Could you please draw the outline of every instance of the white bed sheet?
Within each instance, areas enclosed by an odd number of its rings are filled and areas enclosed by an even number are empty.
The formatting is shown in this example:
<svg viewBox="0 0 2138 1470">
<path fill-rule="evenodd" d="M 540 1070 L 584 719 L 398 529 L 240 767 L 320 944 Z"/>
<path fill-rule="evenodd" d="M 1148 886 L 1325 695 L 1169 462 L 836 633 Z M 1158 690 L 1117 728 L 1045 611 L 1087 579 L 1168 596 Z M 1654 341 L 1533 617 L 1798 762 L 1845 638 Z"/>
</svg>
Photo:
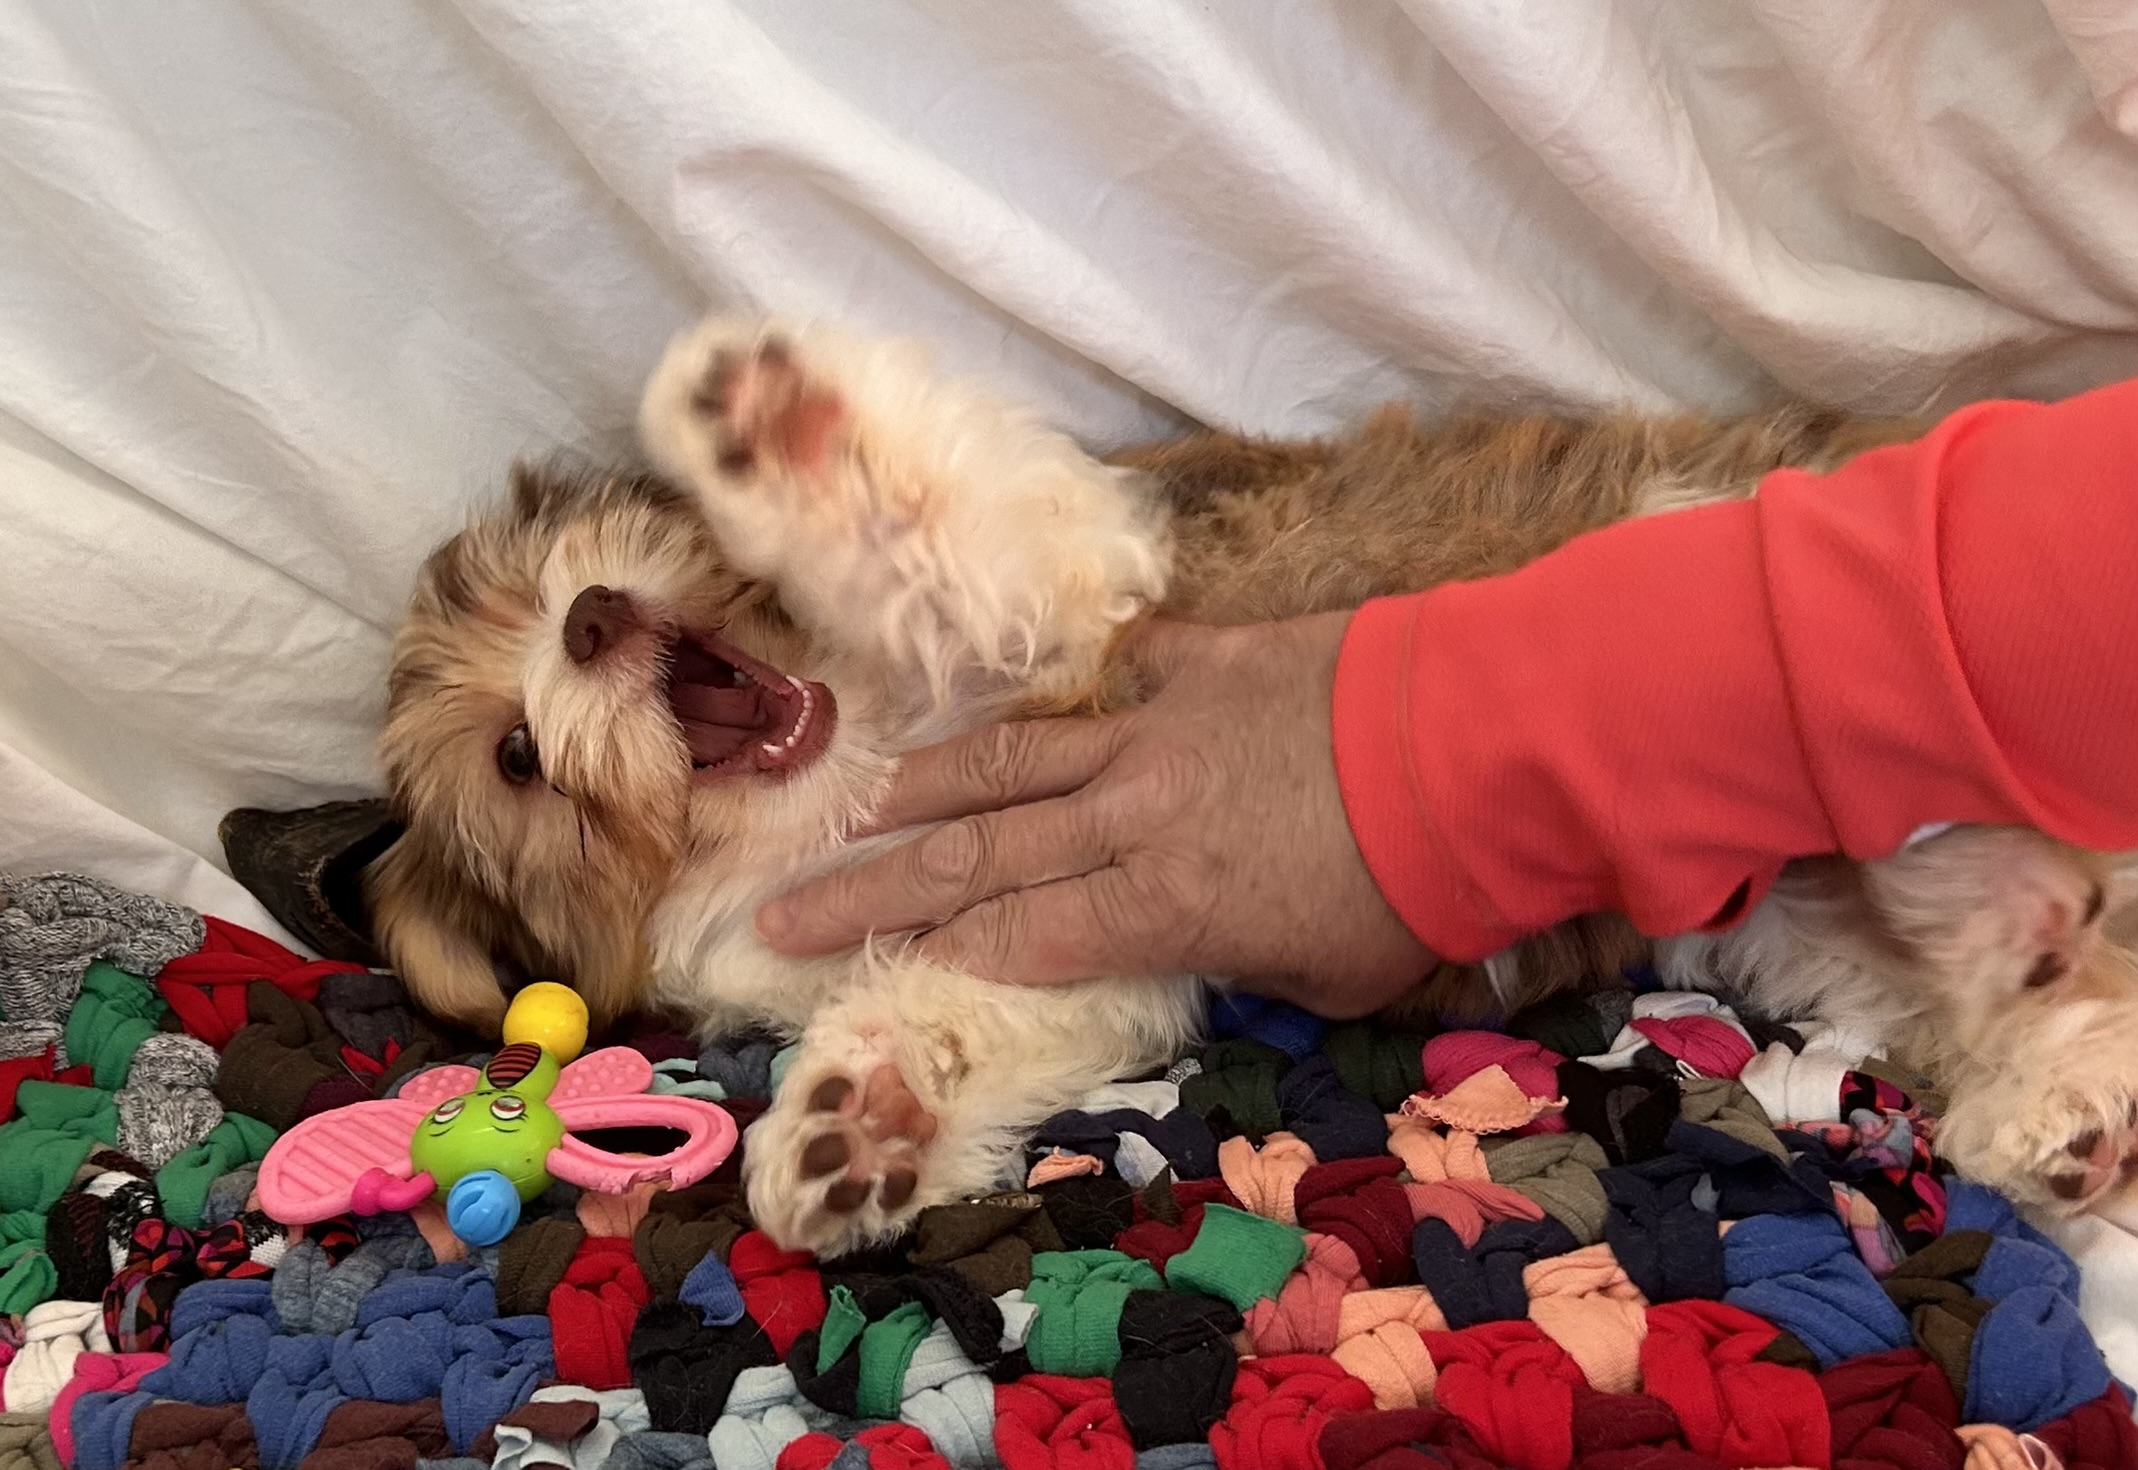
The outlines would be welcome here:
<svg viewBox="0 0 2138 1470">
<path fill-rule="evenodd" d="M 1988 393 L 2058 394 L 2138 371 L 2138 9 L 2115 0 L 897 0 L 373 1 L 0 0 L 0 867 L 75 866 L 258 924 L 265 917 L 217 870 L 216 818 L 237 803 L 295 804 L 369 790 L 383 660 L 413 566 L 519 454 L 620 446 L 640 379 L 670 332 L 709 302 L 824 313 L 933 339 L 946 360 L 1036 400 L 1096 444 L 1200 422 L 1295 434 L 1330 429 L 1384 399 L 1737 408 L 1796 392 L 1870 410 L 1929 409 Z M 2118 1366 L 2138 1379 L 2129 1303 Z"/>
</svg>

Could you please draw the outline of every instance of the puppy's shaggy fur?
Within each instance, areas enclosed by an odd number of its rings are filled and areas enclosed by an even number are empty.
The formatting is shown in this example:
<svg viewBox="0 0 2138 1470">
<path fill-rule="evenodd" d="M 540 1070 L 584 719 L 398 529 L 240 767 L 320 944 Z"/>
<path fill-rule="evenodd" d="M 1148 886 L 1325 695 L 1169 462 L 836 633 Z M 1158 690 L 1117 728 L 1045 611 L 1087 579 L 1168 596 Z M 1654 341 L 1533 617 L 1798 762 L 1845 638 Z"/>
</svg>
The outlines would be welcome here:
<svg viewBox="0 0 2138 1470">
<path fill-rule="evenodd" d="M 1015 405 L 933 375 L 918 350 L 810 325 L 712 321 L 677 341 L 647 387 L 640 431 L 663 480 L 522 471 L 509 501 L 440 548 L 424 569 L 394 663 L 383 755 L 406 834 L 371 873 L 372 904 L 386 949 L 427 1006 L 492 1026 L 504 1007 L 491 958 L 573 982 L 605 1016 L 645 999 L 688 1011 L 706 1032 L 767 1022 L 804 1043 L 748 1154 L 751 1209 L 776 1240 L 829 1253 L 896 1230 L 921 1207 L 998 1187 L 1026 1129 L 1094 1085 L 1166 1060 L 1197 1033 L 1201 1010 L 1192 978 L 1128 978 L 1040 991 L 995 987 L 891 953 L 792 961 L 756 941 L 750 915 L 770 895 L 873 848 L 854 840 L 903 752 L 1000 717 L 1119 703 L 1132 693 L 1111 654 L 1123 629 L 1148 611 L 1221 624 L 1284 617 L 1512 568 L 1582 532 L 1625 517 L 1740 494 L 1782 464 L 1824 468 L 1925 426 L 1796 409 L 1733 421 L 1477 417 L 1427 429 L 1390 410 L 1341 441 L 1281 445 L 1211 433 L 1098 461 Z M 1768 1010 L 1874 1023 L 1955 1094 L 1944 1142 L 1958 1162 L 2037 1201 L 2087 1204 L 2124 1179 L 2138 1084 L 2138 978 L 2097 931 L 2109 897 L 2107 864 L 2029 833 L 1961 829 L 1878 864 L 1800 863 L 1737 932 L 1665 943 L 1659 958 L 1675 982 L 1744 992 Z M 1480 1014 L 1619 967 L 1651 948 L 1620 921 L 1598 916 L 1567 926 L 1483 967 L 1443 967 L 1412 1001 L 1423 1011 Z"/>
</svg>

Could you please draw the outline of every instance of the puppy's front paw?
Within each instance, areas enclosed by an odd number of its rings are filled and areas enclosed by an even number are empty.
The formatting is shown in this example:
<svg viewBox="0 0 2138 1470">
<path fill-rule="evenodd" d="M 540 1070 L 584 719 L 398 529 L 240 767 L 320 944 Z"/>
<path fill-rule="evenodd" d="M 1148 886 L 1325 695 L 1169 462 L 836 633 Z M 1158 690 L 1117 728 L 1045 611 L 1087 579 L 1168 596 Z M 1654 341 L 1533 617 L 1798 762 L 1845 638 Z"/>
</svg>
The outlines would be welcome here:
<svg viewBox="0 0 2138 1470">
<path fill-rule="evenodd" d="M 874 658 L 912 694 L 924 692 L 931 714 L 948 708 L 954 696 L 1032 694 L 1041 700 L 1086 692 L 1120 629 L 1164 596 L 1171 548 L 1162 508 L 1140 479 L 1104 465 L 1025 409 L 970 383 L 938 378 L 913 344 L 851 337 L 825 325 L 713 321 L 676 340 L 651 379 L 641 409 L 641 438 L 660 471 L 693 492 L 736 568 L 776 584 L 789 616 L 834 646 Z"/>
<path fill-rule="evenodd" d="M 921 448 L 944 424 L 930 402 L 926 366 L 899 344 L 862 342 L 820 325 L 714 318 L 675 340 L 649 381 L 641 406 L 640 434 L 648 455 L 664 474 L 692 492 L 736 568 L 777 583 L 791 615 L 856 647 L 880 638 L 885 611 L 913 601 L 914 583 L 929 571 L 893 544 L 937 523 L 953 497 L 948 478 Z"/>
<path fill-rule="evenodd" d="M 790 480 L 822 470 L 837 438 L 849 422 L 847 409 L 839 393 L 826 382 L 806 372 L 794 346 L 782 335 L 770 335 L 749 343 L 713 344 L 688 401 L 700 433 L 706 437 L 703 451 L 722 473 L 742 481 L 768 473 Z"/>
<path fill-rule="evenodd" d="M 796 331 L 776 324 L 712 319 L 674 342 L 651 378 L 641 404 L 641 439 L 660 470 L 693 490 L 717 520 L 753 501 L 824 501 L 838 488 L 826 472 L 851 443 L 855 430 L 853 407 L 831 372 L 804 348 Z"/>
<path fill-rule="evenodd" d="M 753 1131 L 748 1155 L 750 1207 L 757 1224 L 785 1249 L 810 1249 L 825 1258 L 897 1233 L 928 1201 L 929 1150 L 939 1123 L 910 1087 L 895 1061 L 886 1060 L 814 1068 L 787 1077 L 774 1108 Z"/>
</svg>

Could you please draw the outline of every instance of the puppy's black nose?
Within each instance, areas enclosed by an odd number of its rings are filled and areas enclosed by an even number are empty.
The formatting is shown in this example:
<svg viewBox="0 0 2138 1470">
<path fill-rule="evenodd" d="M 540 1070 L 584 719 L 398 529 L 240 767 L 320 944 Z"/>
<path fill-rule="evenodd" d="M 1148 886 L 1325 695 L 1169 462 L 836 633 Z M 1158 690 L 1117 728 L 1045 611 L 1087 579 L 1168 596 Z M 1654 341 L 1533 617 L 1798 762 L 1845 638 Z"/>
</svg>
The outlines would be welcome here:
<svg viewBox="0 0 2138 1470">
<path fill-rule="evenodd" d="M 612 648 L 638 625 L 637 611 L 628 595 L 600 585 L 585 587 L 576 597 L 567 612 L 563 627 L 564 646 L 569 657 L 576 663 L 585 664 Z"/>
</svg>

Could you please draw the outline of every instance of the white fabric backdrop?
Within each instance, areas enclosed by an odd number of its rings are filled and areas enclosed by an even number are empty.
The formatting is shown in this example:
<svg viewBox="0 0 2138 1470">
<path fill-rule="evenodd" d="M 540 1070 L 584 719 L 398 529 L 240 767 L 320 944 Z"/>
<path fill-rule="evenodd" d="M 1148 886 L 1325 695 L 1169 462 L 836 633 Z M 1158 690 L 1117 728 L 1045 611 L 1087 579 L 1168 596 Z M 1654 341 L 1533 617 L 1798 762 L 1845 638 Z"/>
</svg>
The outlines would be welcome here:
<svg viewBox="0 0 2138 1470">
<path fill-rule="evenodd" d="M 2138 8 L 2120 0 L 1196 0 L 453 0 L 0 0 L 0 867 L 76 866 L 258 924 L 263 916 L 212 866 L 219 813 L 242 802 L 287 805 L 369 790 L 383 657 L 413 566 L 519 453 L 616 445 L 665 336 L 710 301 L 822 313 L 934 339 L 947 360 L 1039 400 L 1091 441 L 1108 444 L 1194 420 L 1288 434 L 1328 430 L 1383 399 L 1740 407 L 1795 392 L 1866 409 L 1917 410 L 1992 392 L 2055 394 L 2138 372 Z M 2123 1372 L 2138 1373 L 2137 1270 L 2098 1278 L 2096 1316 L 2122 1291 Z"/>
</svg>

